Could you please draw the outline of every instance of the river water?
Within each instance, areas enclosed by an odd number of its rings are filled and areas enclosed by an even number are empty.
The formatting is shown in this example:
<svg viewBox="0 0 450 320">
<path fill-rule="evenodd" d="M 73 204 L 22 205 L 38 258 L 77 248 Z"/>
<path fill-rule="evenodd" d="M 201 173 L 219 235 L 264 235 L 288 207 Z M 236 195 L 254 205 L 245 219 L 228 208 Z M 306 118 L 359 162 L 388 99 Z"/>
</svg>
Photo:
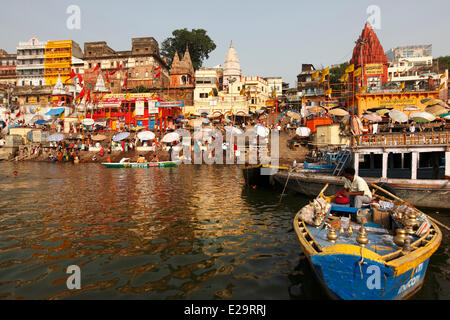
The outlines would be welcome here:
<svg viewBox="0 0 450 320">
<path fill-rule="evenodd" d="M 322 299 L 326 297 L 313 275 L 298 243 L 292 224 L 296 212 L 310 200 L 297 195 L 286 195 L 280 203 L 280 191 L 246 187 L 240 166 L 183 166 L 176 168 L 125 169 L 106 169 L 98 164 L 0 163 L 0 299 L 262 299 Z M 444 241 L 431 259 L 423 289 L 416 295 L 415 299 L 450 299 L 448 232 L 444 231 Z M 78 265 L 81 271 L 81 290 L 67 289 L 67 266 Z M 450 225 L 450 213 L 440 211 L 439 220 Z M 19 177 L 11 177 L 14 170 L 19 172 Z"/>
</svg>

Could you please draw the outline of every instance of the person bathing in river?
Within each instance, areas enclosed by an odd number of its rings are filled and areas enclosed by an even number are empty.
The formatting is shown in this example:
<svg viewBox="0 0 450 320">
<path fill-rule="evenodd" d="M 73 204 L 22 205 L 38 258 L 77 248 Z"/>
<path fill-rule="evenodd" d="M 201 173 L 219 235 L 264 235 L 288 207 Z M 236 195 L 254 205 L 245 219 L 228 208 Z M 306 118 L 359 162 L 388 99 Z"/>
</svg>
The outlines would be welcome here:
<svg viewBox="0 0 450 320">
<path fill-rule="evenodd" d="M 371 202 L 372 198 L 372 194 L 365 180 L 355 174 L 355 169 L 348 167 L 344 169 L 345 184 L 344 187 L 345 190 L 340 194 L 345 197 L 350 197 L 355 208 L 361 208 L 362 204 L 366 204 Z"/>
</svg>

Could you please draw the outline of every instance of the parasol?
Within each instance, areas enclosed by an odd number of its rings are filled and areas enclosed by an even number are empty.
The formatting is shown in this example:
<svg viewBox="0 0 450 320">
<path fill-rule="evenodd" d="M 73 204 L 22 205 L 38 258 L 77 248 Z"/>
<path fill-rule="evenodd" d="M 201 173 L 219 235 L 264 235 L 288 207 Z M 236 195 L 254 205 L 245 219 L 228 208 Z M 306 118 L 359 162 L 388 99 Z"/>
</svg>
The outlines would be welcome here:
<svg viewBox="0 0 450 320">
<path fill-rule="evenodd" d="M 179 134 L 175 132 L 172 132 L 167 134 L 163 137 L 162 142 L 169 143 L 179 140 L 180 136 Z"/>
<path fill-rule="evenodd" d="M 207 118 L 203 118 L 201 119 L 203 124 L 209 124 L 210 122 L 211 121 Z"/>
<path fill-rule="evenodd" d="M 128 132 L 122 132 L 118 134 L 113 137 L 113 141 L 116 142 L 122 141 L 123 140 L 129 137 L 130 135 L 130 133 Z"/>
<path fill-rule="evenodd" d="M 231 132 L 231 134 L 235 135 L 239 135 L 243 133 L 244 132 L 240 129 L 235 127 L 230 126 L 226 126 L 225 129 L 227 132 Z"/>
<path fill-rule="evenodd" d="M 96 122 L 92 119 L 90 118 L 86 118 L 82 120 L 81 119 L 82 124 L 86 125 L 87 126 L 93 125 Z"/>
<path fill-rule="evenodd" d="M 443 113 L 445 114 L 441 114 L 440 117 L 441 118 L 448 120 L 450 120 L 450 113 Z"/>
<path fill-rule="evenodd" d="M 286 115 L 294 119 L 298 119 L 297 120 L 301 119 L 301 115 L 300 114 L 295 112 L 289 111 Z"/>
<path fill-rule="evenodd" d="M 189 126 L 194 127 L 201 126 L 203 122 L 202 119 L 190 119 L 189 122 Z"/>
<path fill-rule="evenodd" d="M 381 122 L 383 120 L 381 116 L 376 113 L 372 113 L 368 114 L 365 114 L 361 117 L 363 118 L 370 121 L 375 122 Z"/>
<path fill-rule="evenodd" d="M 380 115 L 381 116 L 383 116 L 390 111 L 389 109 L 385 108 L 377 110 L 376 109 L 376 113 Z"/>
<path fill-rule="evenodd" d="M 330 114 L 336 116 L 345 116 L 349 114 L 348 111 L 345 110 L 341 108 L 336 108 L 331 110 L 330 109 Z"/>
<path fill-rule="evenodd" d="M 320 113 L 325 112 L 325 109 L 321 107 L 313 107 L 309 109 L 306 110 L 311 114 Z"/>
<path fill-rule="evenodd" d="M 261 137 L 263 137 L 263 138 L 268 136 L 270 132 L 271 131 L 267 128 L 259 124 L 257 125 L 256 126 L 256 134 Z"/>
<path fill-rule="evenodd" d="M 153 140 L 155 138 L 155 134 L 153 132 L 149 131 L 142 131 L 138 133 L 137 136 L 141 141 L 146 141 Z"/>
<path fill-rule="evenodd" d="M 395 122 L 404 123 L 408 122 L 408 116 L 404 113 L 398 110 L 392 110 L 390 111 L 389 112 L 389 117 Z"/>
<path fill-rule="evenodd" d="M 47 141 L 51 142 L 55 142 L 62 141 L 64 139 L 64 135 L 60 133 L 55 133 L 57 134 L 50 135 L 47 139 Z"/>
<path fill-rule="evenodd" d="M 447 109 L 440 105 L 433 105 L 425 108 L 425 111 L 430 113 L 436 116 L 442 114 L 447 113 Z"/>
<path fill-rule="evenodd" d="M 48 121 L 44 120 L 38 120 L 34 122 L 35 125 L 39 125 L 48 124 Z"/>
<path fill-rule="evenodd" d="M 306 137 L 310 136 L 311 131 L 310 128 L 306 127 L 300 127 L 296 129 L 296 135 L 302 137 Z"/>
<path fill-rule="evenodd" d="M 418 123 L 421 122 L 430 122 L 436 119 L 436 118 L 433 114 L 426 112 L 417 112 L 410 115 L 410 120 L 411 120 Z"/>
<path fill-rule="evenodd" d="M 104 135 L 95 135 L 97 136 L 93 136 L 92 139 L 94 141 L 102 141 L 106 139 L 106 136 Z"/>
<path fill-rule="evenodd" d="M 425 106 L 438 105 L 445 106 L 445 104 L 442 100 L 438 99 L 425 99 L 421 100 L 421 103 L 425 105 Z"/>
</svg>

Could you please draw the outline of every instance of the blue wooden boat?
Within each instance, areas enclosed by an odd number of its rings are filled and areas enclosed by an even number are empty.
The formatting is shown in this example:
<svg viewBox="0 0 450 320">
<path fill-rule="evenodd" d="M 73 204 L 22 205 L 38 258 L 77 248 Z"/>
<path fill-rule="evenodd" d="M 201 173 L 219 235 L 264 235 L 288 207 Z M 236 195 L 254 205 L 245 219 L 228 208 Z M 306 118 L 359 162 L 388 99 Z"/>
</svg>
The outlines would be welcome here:
<svg viewBox="0 0 450 320">
<path fill-rule="evenodd" d="M 319 281 L 329 296 L 334 299 L 363 300 L 377 300 L 408 299 L 421 289 L 430 258 L 438 248 L 442 239 L 442 233 L 432 219 L 412 206 L 396 197 L 392 200 L 379 195 L 374 195 L 379 201 L 366 208 L 360 209 L 333 204 L 334 197 L 325 197 L 322 191 L 314 201 L 300 210 L 294 219 L 294 227 L 302 249 Z M 372 185 L 386 194 L 393 195 L 379 187 Z M 349 233 L 348 226 L 353 228 L 353 234 Z M 311 221 L 311 208 L 313 208 L 314 215 Z M 354 219 L 359 219 L 359 223 L 355 223 Z"/>
<path fill-rule="evenodd" d="M 333 172 L 341 161 L 345 160 L 344 166 L 352 159 L 345 156 L 349 154 L 349 151 L 344 150 L 339 152 L 330 152 L 324 153 L 322 157 L 316 162 L 312 162 L 304 161 L 304 169 L 321 172 Z"/>
</svg>

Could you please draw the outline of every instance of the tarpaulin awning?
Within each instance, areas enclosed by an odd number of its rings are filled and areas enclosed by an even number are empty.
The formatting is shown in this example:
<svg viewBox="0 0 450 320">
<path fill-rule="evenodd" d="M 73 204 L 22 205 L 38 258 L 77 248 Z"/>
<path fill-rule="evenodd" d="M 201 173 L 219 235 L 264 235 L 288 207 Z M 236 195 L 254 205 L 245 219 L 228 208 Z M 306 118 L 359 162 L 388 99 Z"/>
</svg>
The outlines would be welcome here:
<svg viewBox="0 0 450 320">
<path fill-rule="evenodd" d="M 45 114 L 45 115 L 56 116 L 61 114 L 65 112 L 65 108 L 54 108 L 56 109 L 52 109 L 46 113 Z"/>
</svg>

